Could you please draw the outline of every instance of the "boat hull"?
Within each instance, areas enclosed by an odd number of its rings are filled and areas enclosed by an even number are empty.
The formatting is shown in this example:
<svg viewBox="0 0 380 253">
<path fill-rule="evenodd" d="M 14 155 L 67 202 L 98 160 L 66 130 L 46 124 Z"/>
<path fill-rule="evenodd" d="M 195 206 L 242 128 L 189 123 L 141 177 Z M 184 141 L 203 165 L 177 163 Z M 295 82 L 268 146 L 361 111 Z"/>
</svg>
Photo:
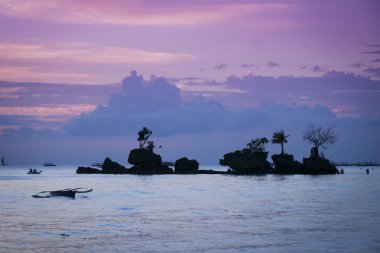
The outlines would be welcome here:
<svg viewBox="0 0 380 253">
<path fill-rule="evenodd" d="M 52 197 L 59 196 L 63 196 L 68 197 L 75 198 L 76 191 L 68 190 L 70 191 L 51 191 L 50 194 Z"/>
</svg>

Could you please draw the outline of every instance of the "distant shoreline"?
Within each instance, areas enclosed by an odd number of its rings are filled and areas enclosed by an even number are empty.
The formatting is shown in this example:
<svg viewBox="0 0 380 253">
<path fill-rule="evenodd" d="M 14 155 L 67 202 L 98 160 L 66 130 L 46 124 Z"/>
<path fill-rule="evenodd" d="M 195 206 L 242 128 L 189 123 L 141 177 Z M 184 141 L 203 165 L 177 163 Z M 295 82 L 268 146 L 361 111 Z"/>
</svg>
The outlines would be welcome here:
<svg viewBox="0 0 380 253">
<path fill-rule="evenodd" d="M 370 162 L 361 162 L 353 163 L 345 162 L 342 162 L 338 163 L 333 163 L 337 166 L 364 166 L 362 167 L 367 166 L 380 166 L 380 163 Z"/>
</svg>

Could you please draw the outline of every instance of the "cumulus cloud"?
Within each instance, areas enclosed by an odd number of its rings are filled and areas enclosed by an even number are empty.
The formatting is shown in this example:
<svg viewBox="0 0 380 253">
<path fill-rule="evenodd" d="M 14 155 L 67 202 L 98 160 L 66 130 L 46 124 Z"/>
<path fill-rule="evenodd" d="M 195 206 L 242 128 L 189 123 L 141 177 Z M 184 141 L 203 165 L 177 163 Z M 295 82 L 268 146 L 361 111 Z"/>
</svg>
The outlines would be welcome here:
<svg viewBox="0 0 380 253">
<path fill-rule="evenodd" d="M 166 135 L 181 133 L 210 131 L 216 127 L 218 122 L 225 113 L 225 109 L 221 104 L 213 102 L 208 102 L 201 98 L 186 103 L 181 100 L 180 91 L 175 85 L 168 82 L 165 78 L 159 77 L 153 77 L 149 80 L 145 80 L 133 70 L 131 74 L 122 81 L 122 85 L 123 93 L 111 95 L 108 102 L 105 106 L 99 106 L 93 111 L 89 113 L 85 113 L 80 116 L 69 121 L 65 128 L 70 134 L 79 135 L 127 135 L 135 133 L 140 127 L 146 125 L 152 127 L 156 133 Z"/>
<path fill-rule="evenodd" d="M 228 64 L 226 63 L 220 63 L 222 64 L 215 65 L 214 68 L 215 69 L 219 70 L 223 70 L 228 67 Z"/>
<path fill-rule="evenodd" d="M 154 129 L 155 133 L 163 136 L 188 133 L 205 133 L 217 131 L 240 131 L 252 128 L 265 128 L 270 125 L 274 125 L 284 120 L 284 124 L 291 125 L 292 120 L 305 123 L 314 120 L 336 120 L 335 114 L 329 108 L 301 106 L 285 107 L 277 104 L 267 103 L 258 108 L 245 109 L 237 108 L 227 108 L 221 103 L 209 100 L 202 97 L 197 97 L 185 102 L 181 98 L 179 89 L 162 77 L 153 77 L 148 81 L 134 71 L 122 81 L 123 93 L 111 95 L 107 104 L 103 106 L 98 106 L 93 112 L 85 113 L 72 119 L 66 124 L 65 129 L 70 135 L 111 136 L 133 135 L 141 126 L 148 126 Z M 284 114 L 288 116 L 282 120 Z"/>
<path fill-rule="evenodd" d="M 289 106 L 313 106 L 320 105 L 329 108 L 333 111 L 340 117 L 359 117 L 363 116 L 378 117 L 378 112 L 377 108 L 380 107 L 380 81 L 371 79 L 364 76 L 360 76 L 349 73 L 330 71 L 318 77 L 294 77 L 290 76 L 277 78 L 265 76 L 249 75 L 241 77 L 235 76 L 231 76 L 222 82 L 215 82 L 210 85 L 215 91 L 219 86 L 225 90 L 232 89 L 236 89 L 240 91 L 239 93 L 208 93 L 209 98 L 215 100 L 232 107 L 258 107 L 262 103 L 274 101 L 281 104 Z M 199 83 L 199 87 L 206 90 L 207 83 Z M 192 87 L 197 87 L 193 82 Z"/>
<path fill-rule="evenodd" d="M 280 65 L 276 62 L 268 62 L 267 66 L 271 68 L 276 67 L 277 67 Z"/>
<path fill-rule="evenodd" d="M 21 103 L 32 108 L 38 108 L 48 101 L 54 110 L 54 93 L 73 98 L 62 109 L 68 109 L 85 98 L 85 94 L 108 97 L 108 101 L 99 99 L 89 100 L 95 105 L 97 101 L 104 101 L 97 104 L 96 109 L 86 109 L 87 112 L 72 118 L 67 121 L 68 115 L 64 113 L 63 130 L 67 135 L 108 136 L 123 136 L 134 135 L 138 129 L 144 126 L 149 126 L 155 129 L 155 133 L 162 135 L 168 135 L 188 133 L 206 133 L 216 131 L 236 131 L 268 125 L 274 125 L 290 115 L 304 119 L 304 123 L 319 118 L 333 120 L 344 117 L 369 117 L 378 118 L 378 109 L 380 105 L 380 81 L 374 80 L 364 77 L 342 72 L 328 72 L 320 77 L 281 77 L 277 78 L 251 75 L 241 77 L 233 76 L 228 77 L 224 82 L 194 80 L 182 81 L 181 90 L 165 78 L 152 76 L 147 80 L 133 70 L 129 76 L 123 79 L 119 88 L 114 87 L 112 94 L 107 90 L 107 86 L 101 87 L 94 86 L 36 85 L 36 90 L 32 93 L 27 84 L 16 87 L 7 91 L 9 96 L 8 102 L 12 101 L 12 94 L 22 97 L 13 101 L 14 109 L 9 110 L 8 117 L 4 117 L 0 123 L 5 128 L 10 122 L 12 127 L 20 127 L 40 128 L 42 125 L 60 129 L 61 125 L 46 125 L 46 122 L 62 122 L 62 118 L 57 121 L 58 114 L 42 118 L 43 122 L 35 120 L 38 118 L 11 118 L 15 116 L 23 116 L 21 112 L 15 115 L 14 111 L 22 107 Z M 10 84 L 2 89 L 11 88 Z M 34 97 L 30 94 L 42 94 Z M 50 86 L 52 90 L 48 92 Z"/>
<path fill-rule="evenodd" d="M 125 138 L 131 139 L 131 147 L 135 145 L 135 137 L 138 130 L 143 126 L 151 128 L 155 135 L 166 148 L 163 154 L 178 154 L 177 159 L 179 155 L 190 155 L 201 157 L 205 161 L 214 162 L 225 153 L 244 146 L 249 139 L 264 136 L 269 138 L 274 131 L 283 129 L 292 136 L 292 152 L 300 157 L 305 156 L 305 144 L 301 142 L 302 132 L 310 122 L 335 127 L 343 144 L 338 148 L 344 150 L 339 156 L 345 158 L 350 151 L 343 148 L 364 142 L 373 149 L 359 154 L 368 154 L 372 157 L 380 142 L 378 131 L 380 125 L 377 109 L 379 105 L 378 93 L 380 82 L 351 74 L 336 72 L 328 72 L 321 77 L 307 78 L 285 77 L 277 78 L 257 76 L 229 77 L 224 83 L 209 82 L 209 85 L 217 88 L 220 84 L 227 89 L 232 87 L 240 89 L 244 93 L 223 93 L 223 100 L 218 101 L 219 96 L 211 96 L 207 98 L 200 96 L 193 96 L 184 100 L 179 89 L 165 78 L 153 76 L 147 80 L 133 70 L 130 75 L 122 80 L 120 92 L 111 94 L 107 102 L 91 111 L 72 118 L 60 125 L 48 125 L 32 117 L 16 117 L 11 115 L 0 117 L 0 125 L 9 124 L 13 127 L 4 130 L 1 139 L 0 147 L 15 145 L 23 146 L 27 142 L 32 143 L 36 140 L 48 141 L 50 147 L 57 146 L 57 143 L 68 146 L 68 138 L 85 150 L 88 156 L 98 148 L 89 147 L 87 143 L 96 143 L 96 140 L 102 140 L 101 148 L 103 152 L 117 151 L 122 157 Z M 357 118 L 345 118 L 338 115 L 336 110 L 342 110 L 351 105 L 363 105 L 367 111 L 370 105 L 378 120 L 368 120 L 363 117 Z M 348 105 L 341 101 L 355 101 Z M 19 149 L 14 146 L 15 155 Z M 326 105 L 326 101 L 334 102 Z M 356 157 L 360 157 L 356 151 Z"/>
</svg>

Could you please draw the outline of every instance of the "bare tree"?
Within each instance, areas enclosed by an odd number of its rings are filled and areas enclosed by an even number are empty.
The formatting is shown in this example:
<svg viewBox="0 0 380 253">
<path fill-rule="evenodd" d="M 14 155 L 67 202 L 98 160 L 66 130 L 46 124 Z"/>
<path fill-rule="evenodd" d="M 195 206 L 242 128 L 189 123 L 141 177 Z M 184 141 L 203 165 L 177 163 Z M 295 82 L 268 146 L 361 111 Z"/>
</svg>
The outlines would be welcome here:
<svg viewBox="0 0 380 253">
<path fill-rule="evenodd" d="M 263 137 L 264 138 L 257 138 L 250 141 L 247 145 L 247 150 L 248 150 L 253 153 L 258 152 L 265 152 L 265 144 L 267 144 L 269 142 L 267 138 Z"/>
<path fill-rule="evenodd" d="M 313 145 L 312 152 L 312 157 L 318 156 L 318 151 L 319 147 L 321 147 L 325 149 L 328 145 L 333 145 L 338 139 L 335 133 L 333 132 L 332 127 L 328 127 L 327 129 L 323 129 L 322 127 L 318 125 L 310 124 L 307 129 L 303 136 L 304 141 L 305 141 Z"/>
</svg>

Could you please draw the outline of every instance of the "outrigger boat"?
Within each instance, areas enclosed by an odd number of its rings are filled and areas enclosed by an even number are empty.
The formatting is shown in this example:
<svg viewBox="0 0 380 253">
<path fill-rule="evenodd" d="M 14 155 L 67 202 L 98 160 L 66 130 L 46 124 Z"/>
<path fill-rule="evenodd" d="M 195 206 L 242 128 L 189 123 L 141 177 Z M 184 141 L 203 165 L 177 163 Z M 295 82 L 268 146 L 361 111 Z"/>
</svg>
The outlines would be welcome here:
<svg viewBox="0 0 380 253">
<path fill-rule="evenodd" d="M 49 198 L 58 196 L 62 196 L 74 198 L 76 193 L 85 193 L 90 192 L 93 190 L 86 188 L 81 187 L 77 188 L 69 188 L 61 190 L 53 191 L 44 191 L 37 193 L 39 194 L 31 195 L 35 198 Z"/>
<path fill-rule="evenodd" d="M 26 174 L 39 174 L 43 172 L 41 171 L 39 171 L 35 169 L 29 169 L 28 173 Z"/>
</svg>

